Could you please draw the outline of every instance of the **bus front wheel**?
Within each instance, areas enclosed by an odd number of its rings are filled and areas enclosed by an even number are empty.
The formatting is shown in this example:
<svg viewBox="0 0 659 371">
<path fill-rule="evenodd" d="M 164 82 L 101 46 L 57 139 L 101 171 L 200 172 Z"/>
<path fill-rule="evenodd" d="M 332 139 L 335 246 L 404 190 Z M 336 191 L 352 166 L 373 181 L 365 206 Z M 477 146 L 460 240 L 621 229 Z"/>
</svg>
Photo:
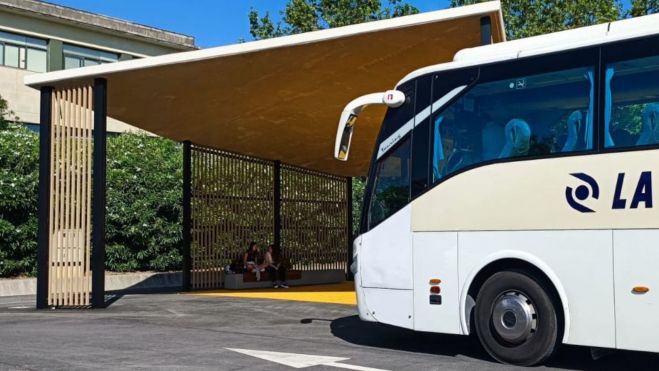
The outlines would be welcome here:
<svg viewBox="0 0 659 371">
<path fill-rule="evenodd" d="M 477 296 L 475 311 L 475 326 L 478 337 L 483 347 L 492 357 L 501 362 L 517 365 L 528 366 L 541 363 L 551 356 L 557 346 L 558 338 L 558 318 L 554 303 L 542 281 L 525 272 L 509 271 L 502 271 L 495 274 L 485 281 Z"/>
</svg>

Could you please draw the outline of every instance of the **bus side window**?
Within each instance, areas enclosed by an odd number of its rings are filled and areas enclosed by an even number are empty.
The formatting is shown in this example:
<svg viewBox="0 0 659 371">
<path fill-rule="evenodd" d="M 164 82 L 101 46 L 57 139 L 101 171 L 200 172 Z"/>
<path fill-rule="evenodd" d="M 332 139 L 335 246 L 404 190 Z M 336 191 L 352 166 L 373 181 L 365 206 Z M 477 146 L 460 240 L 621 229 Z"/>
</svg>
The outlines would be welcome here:
<svg viewBox="0 0 659 371">
<path fill-rule="evenodd" d="M 593 148 L 594 71 L 590 66 L 540 74 L 515 77 L 494 81 L 485 81 L 476 85 L 448 106 L 438 110 L 431 117 L 433 142 L 431 171 L 435 182 L 464 169 L 486 162 L 531 156 L 546 156 L 557 153 L 589 150 Z"/>
<path fill-rule="evenodd" d="M 374 179 L 374 184 L 369 207 L 368 221 L 369 229 L 373 227 L 391 215 L 405 206 L 410 201 L 410 181 L 411 149 L 411 140 L 409 135 L 401 142 L 397 144 L 397 148 L 382 156 L 377 162 Z"/>
<path fill-rule="evenodd" d="M 411 133 L 414 127 L 416 79 L 401 85 L 396 89 L 405 93 L 406 99 L 401 107 L 388 109 L 383 122 L 376 148 L 376 160 L 369 183 L 373 185 L 370 192 L 370 200 L 368 205 L 367 222 L 368 229 L 370 229 L 406 205 L 410 199 L 411 167 Z"/>
<path fill-rule="evenodd" d="M 659 144 L 659 56 L 643 58 L 612 63 L 606 65 L 605 98 L 605 147 L 610 148 L 619 148 L 639 146 L 646 146 Z"/>
<path fill-rule="evenodd" d="M 416 93 L 415 116 L 415 126 L 412 137 L 412 166 L 411 197 L 413 198 L 424 191 L 429 186 L 428 175 L 429 148 L 430 122 L 429 116 L 431 92 L 431 76 L 427 75 L 418 79 Z"/>
</svg>

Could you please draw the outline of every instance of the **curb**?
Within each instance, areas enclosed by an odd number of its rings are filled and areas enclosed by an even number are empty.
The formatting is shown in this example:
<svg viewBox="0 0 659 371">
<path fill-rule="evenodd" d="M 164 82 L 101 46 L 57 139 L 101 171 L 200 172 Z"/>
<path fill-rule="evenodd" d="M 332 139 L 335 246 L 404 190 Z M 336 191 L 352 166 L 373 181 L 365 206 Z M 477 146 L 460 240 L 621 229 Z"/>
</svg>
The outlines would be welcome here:
<svg viewBox="0 0 659 371">
<path fill-rule="evenodd" d="M 172 288 L 180 289 L 182 284 L 182 272 L 139 272 L 137 273 L 113 274 L 106 274 L 105 281 L 105 285 L 106 291 L 113 291 L 126 290 L 130 291 L 135 290 L 167 289 Z M 32 295 L 36 295 L 36 278 L 22 278 L 18 279 L 0 279 L 0 297 Z"/>
</svg>

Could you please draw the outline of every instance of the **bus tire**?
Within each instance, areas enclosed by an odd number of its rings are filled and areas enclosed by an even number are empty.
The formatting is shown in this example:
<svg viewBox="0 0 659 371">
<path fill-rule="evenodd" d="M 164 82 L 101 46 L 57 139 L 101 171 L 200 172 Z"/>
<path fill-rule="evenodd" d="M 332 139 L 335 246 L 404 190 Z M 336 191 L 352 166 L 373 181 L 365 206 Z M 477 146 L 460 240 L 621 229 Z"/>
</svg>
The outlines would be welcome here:
<svg viewBox="0 0 659 371">
<path fill-rule="evenodd" d="M 494 274 L 484 282 L 477 296 L 475 311 L 475 326 L 478 337 L 483 347 L 492 357 L 500 362 L 516 365 L 529 366 L 541 363 L 550 357 L 557 347 L 559 330 L 556 307 L 543 281 L 534 277 L 529 273 L 518 271 L 503 271 Z"/>
</svg>

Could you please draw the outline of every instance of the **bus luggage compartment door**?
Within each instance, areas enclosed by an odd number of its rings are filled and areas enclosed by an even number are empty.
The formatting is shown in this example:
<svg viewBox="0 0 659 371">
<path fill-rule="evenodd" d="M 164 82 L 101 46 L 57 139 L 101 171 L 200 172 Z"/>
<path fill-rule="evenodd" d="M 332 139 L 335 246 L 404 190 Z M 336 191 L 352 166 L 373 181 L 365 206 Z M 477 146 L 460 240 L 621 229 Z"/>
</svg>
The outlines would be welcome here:
<svg viewBox="0 0 659 371">
<path fill-rule="evenodd" d="M 659 230 L 614 230 L 614 266 L 617 348 L 642 351 L 659 352 L 659 274 L 657 270 L 659 266 Z"/>
</svg>

